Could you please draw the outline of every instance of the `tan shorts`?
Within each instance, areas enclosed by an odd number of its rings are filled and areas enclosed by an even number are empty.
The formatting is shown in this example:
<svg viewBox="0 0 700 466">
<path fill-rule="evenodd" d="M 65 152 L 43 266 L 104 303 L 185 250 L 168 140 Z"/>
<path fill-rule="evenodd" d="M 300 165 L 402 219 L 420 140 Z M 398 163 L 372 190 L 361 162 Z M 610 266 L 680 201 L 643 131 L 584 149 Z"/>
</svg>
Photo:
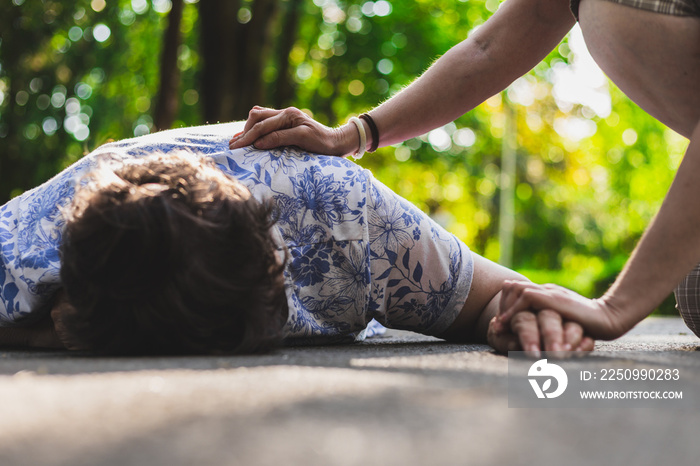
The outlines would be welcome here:
<svg viewBox="0 0 700 466">
<path fill-rule="evenodd" d="M 700 17 L 700 0 L 605 0 L 611 2 L 620 4 L 639 9 L 665 14 L 680 16 L 691 16 Z M 578 21 L 578 12 L 580 0 L 570 0 L 571 11 Z"/>
<path fill-rule="evenodd" d="M 681 282 L 675 290 L 675 295 L 677 304 L 676 306 L 685 322 L 688 326 L 696 335 L 700 336 L 700 264 L 698 264 Z"/>
</svg>

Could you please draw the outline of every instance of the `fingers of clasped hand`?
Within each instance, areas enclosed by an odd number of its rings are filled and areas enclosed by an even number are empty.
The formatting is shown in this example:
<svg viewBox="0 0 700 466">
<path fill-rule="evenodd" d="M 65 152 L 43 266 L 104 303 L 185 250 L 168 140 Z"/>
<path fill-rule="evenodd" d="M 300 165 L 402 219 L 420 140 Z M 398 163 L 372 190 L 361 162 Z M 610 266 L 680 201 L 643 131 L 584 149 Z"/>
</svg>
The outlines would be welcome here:
<svg viewBox="0 0 700 466">
<path fill-rule="evenodd" d="M 292 107 L 281 110 L 259 107 L 251 109 L 243 131 L 232 138 L 229 143 L 229 149 L 235 149 L 250 145 L 254 145 L 257 149 L 269 149 L 284 146 L 296 146 L 311 152 L 330 155 L 343 155 L 338 149 L 341 134 L 339 130 L 328 127 L 317 122 L 300 110 Z"/>
<path fill-rule="evenodd" d="M 563 287 L 551 284 L 541 285 L 523 281 L 506 281 L 503 286 L 498 319 L 506 327 L 510 321 L 512 327 L 512 319 L 523 311 L 531 311 L 550 310 L 555 311 L 566 320 L 577 322 L 584 328 L 586 333 L 594 338 L 609 339 L 621 336 L 626 330 L 619 313 L 601 299 L 589 299 Z"/>
<path fill-rule="evenodd" d="M 539 357 L 541 349 L 553 353 L 555 357 L 563 357 L 568 354 L 556 352 L 571 351 L 591 351 L 594 347 L 594 340 L 584 335 L 583 328 L 575 322 L 564 322 L 558 313 L 550 310 L 544 310 L 536 313 L 525 311 L 517 313 L 510 321 L 510 325 L 507 329 L 495 316 L 489 326 L 489 342 L 497 351 L 502 352 L 522 350 L 535 357 Z"/>
</svg>

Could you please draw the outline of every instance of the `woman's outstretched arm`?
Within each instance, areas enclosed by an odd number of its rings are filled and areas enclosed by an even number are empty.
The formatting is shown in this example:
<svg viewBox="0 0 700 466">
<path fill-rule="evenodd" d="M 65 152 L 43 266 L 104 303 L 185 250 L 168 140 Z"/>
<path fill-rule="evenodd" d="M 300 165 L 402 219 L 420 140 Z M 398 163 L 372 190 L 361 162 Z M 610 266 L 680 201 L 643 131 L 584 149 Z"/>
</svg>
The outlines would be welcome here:
<svg viewBox="0 0 700 466">
<path fill-rule="evenodd" d="M 502 298 L 502 289 L 504 282 L 509 281 L 526 284 L 530 282 L 523 276 L 476 254 L 472 253 L 474 264 L 472 284 L 466 301 L 456 320 L 440 337 L 452 341 L 487 343 L 502 353 L 521 350 L 526 351 L 533 356 L 538 356 L 541 351 L 591 351 L 594 346 L 594 341 L 584 333 L 581 326 L 577 323 L 566 321 L 557 312 L 545 311 L 536 313 L 528 312 L 519 312 L 508 325 L 501 325 L 496 318 Z"/>
</svg>

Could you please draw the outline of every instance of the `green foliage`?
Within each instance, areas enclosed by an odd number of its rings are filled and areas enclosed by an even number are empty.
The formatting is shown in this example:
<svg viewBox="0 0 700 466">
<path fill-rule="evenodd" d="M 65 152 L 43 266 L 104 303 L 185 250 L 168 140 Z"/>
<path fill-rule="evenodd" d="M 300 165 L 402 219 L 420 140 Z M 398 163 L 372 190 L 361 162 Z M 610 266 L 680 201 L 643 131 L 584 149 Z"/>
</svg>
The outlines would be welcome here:
<svg viewBox="0 0 700 466">
<path fill-rule="evenodd" d="M 89 151 L 110 139 L 118 139 L 148 132 L 153 124 L 149 112 L 158 88 L 158 60 L 166 11 L 165 2 L 81 0 L 65 3 L 48 0 L 34 1 L 13 0 L 0 6 L 0 27 L 3 32 L 0 48 L 0 131 L 5 151 L 0 159 L 0 200 L 13 196 L 45 180 Z M 184 16 L 183 27 L 187 40 L 181 48 L 180 60 L 183 71 L 183 105 L 180 121 L 183 125 L 199 123 L 196 106 L 197 92 L 192 91 L 198 56 L 190 50 L 197 39 L 193 33 L 197 15 L 195 6 L 188 3 Z"/>
<path fill-rule="evenodd" d="M 504 105 L 513 108 L 517 130 L 516 217 L 513 265 L 534 280 L 560 283 L 590 296 L 602 293 L 615 277 L 660 204 L 688 142 L 650 118 L 606 81 L 595 90 L 612 104 L 612 111 L 598 110 L 583 102 L 567 102 L 558 95 L 559 75 L 577 67 L 576 42 L 569 37 L 526 77 L 453 123 L 424 136 L 379 151 L 361 161 L 376 177 L 430 214 L 479 253 L 498 261 L 498 206 L 501 144 L 506 126 Z M 159 84 L 159 59 L 169 0 L 78 0 L 68 3 L 49 0 L 7 0 L 0 7 L 0 203 L 46 179 L 104 141 L 144 134 L 152 130 L 152 113 Z M 280 76 L 274 57 L 265 66 L 263 76 L 271 94 L 280 81 L 290 79 L 295 92 L 293 105 L 309 110 L 319 120 L 330 125 L 343 123 L 348 116 L 366 111 L 402 89 L 451 46 L 464 39 L 499 7 L 499 0 L 379 0 L 304 0 L 295 40 L 289 54 L 290 76 Z M 178 65 L 181 71 L 180 104 L 175 126 L 202 124 L 199 81 L 202 69 L 197 0 L 185 1 Z M 241 0 L 237 21 L 249 21 L 254 0 Z M 280 19 L 289 14 L 293 0 L 280 0 Z M 237 71 L 245 74 L 245 63 Z"/>
</svg>

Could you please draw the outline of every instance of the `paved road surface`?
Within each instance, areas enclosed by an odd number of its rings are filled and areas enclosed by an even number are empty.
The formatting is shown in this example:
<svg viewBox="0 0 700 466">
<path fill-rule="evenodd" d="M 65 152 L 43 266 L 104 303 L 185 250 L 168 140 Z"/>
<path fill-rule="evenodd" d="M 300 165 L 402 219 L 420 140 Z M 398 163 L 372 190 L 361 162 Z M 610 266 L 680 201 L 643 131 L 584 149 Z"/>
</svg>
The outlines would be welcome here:
<svg viewBox="0 0 700 466">
<path fill-rule="evenodd" d="M 700 463 L 700 412 L 693 409 L 517 409 L 508 407 L 508 358 L 493 354 L 488 346 L 451 344 L 415 334 L 391 331 L 388 335 L 362 344 L 334 347 L 284 349 L 268 355 L 248 357 L 135 358 L 111 359 L 68 355 L 64 353 L 0 351 L 0 466 L 30 465 L 105 466 L 142 465 L 459 465 L 463 464 L 496 465 L 661 465 L 695 465 Z M 648 319 L 622 339 L 597 345 L 602 350 L 665 350 L 662 363 L 673 366 L 676 358 L 700 347 L 700 342 L 677 318 Z"/>
</svg>

